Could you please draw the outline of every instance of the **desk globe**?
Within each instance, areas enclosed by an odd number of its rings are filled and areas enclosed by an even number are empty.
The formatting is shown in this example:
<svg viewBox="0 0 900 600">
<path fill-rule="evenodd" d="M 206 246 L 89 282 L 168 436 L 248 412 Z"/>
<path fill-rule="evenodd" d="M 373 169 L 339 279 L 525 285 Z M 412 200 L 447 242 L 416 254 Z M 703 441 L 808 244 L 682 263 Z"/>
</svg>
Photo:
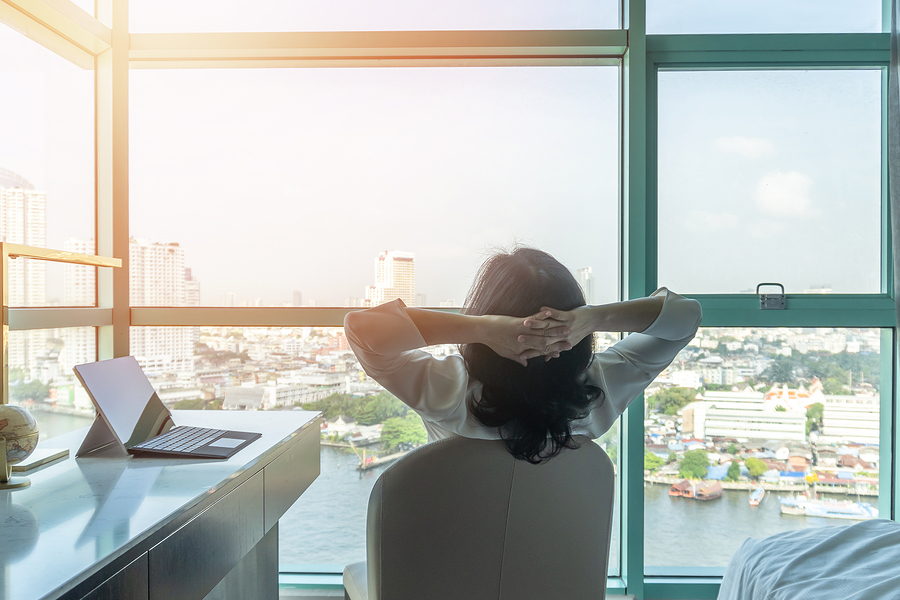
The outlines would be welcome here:
<svg viewBox="0 0 900 600">
<path fill-rule="evenodd" d="M 18 406 L 6 405 L 0 405 L 0 489 L 10 489 L 27 487 L 31 482 L 26 478 L 11 478 L 11 470 L 13 465 L 22 461 L 32 454 L 37 445 L 39 436 L 39 429 L 36 421 L 26 410 Z"/>
</svg>

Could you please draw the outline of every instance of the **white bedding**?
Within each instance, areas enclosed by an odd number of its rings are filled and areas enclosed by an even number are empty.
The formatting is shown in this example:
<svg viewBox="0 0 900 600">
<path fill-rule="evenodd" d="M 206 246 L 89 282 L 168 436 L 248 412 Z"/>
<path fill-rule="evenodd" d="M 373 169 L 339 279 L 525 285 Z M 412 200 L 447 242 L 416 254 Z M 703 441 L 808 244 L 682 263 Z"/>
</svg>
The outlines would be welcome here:
<svg viewBox="0 0 900 600">
<path fill-rule="evenodd" d="M 887 520 L 871 520 L 844 527 L 827 527 L 785 532 L 761 539 L 749 538 L 739 547 L 728 565 L 717 600 L 900 600 L 900 523 Z"/>
</svg>

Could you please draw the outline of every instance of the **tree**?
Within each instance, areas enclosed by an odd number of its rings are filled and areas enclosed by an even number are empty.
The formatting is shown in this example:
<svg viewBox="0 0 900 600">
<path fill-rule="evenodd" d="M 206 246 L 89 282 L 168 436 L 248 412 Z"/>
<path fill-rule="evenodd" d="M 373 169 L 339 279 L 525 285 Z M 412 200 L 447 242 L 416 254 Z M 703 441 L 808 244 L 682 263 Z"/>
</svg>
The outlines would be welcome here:
<svg viewBox="0 0 900 600">
<path fill-rule="evenodd" d="M 824 406 L 822 403 L 817 402 L 810 405 L 806 412 L 807 424 L 808 427 L 807 432 L 811 430 L 821 431 L 823 426 Z"/>
<path fill-rule="evenodd" d="M 612 425 L 607 431 L 596 440 L 599 445 L 607 444 L 607 445 L 616 443 L 618 436 L 617 432 L 618 426 L 618 421 L 612 423 Z"/>
<path fill-rule="evenodd" d="M 178 401 L 174 403 L 173 408 L 181 410 L 220 410 L 224 399 L 204 400 L 200 398 L 195 398 L 193 399 L 187 399 Z"/>
<path fill-rule="evenodd" d="M 766 369 L 761 375 L 771 383 L 793 383 L 795 378 L 794 372 L 795 368 L 795 362 L 793 358 L 778 356 Z"/>
<path fill-rule="evenodd" d="M 9 398 L 17 402 L 34 401 L 42 401 L 49 396 L 49 383 L 44 383 L 37 379 L 33 379 L 27 382 L 20 380 L 9 385 Z"/>
<path fill-rule="evenodd" d="M 731 391 L 733 386 L 728 384 L 722 384 L 704 383 L 703 388 L 708 391 Z"/>
<path fill-rule="evenodd" d="M 739 452 L 739 448 L 732 442 L 729 446 L 726 451 L 728 453 L 733 455 L 738 453 Z"/>
<path fill-rule="evenodd" d="M 396 450 L 400 444 L 408 444 L 414 446 L 424 444 L 427 440 L 427 433 L 420 417 L 415 412 L 410 412 L 404 417 L 391 417 L 384 422 L 381 435 L 381 440 L 384 448 L 389 451 Z"/>
<path fill-rule="evenodd" d="M 696 400 L 696 391 L 688 388 L 680 387 L 674 387 L 661 390 L 648 399 L 648 403 L 655 408 L 656 411 L 669 415 L 674 415 L 685 406 Z"/>
<path fill-rule="evenodd" d="M 784 406 L 780 405 L 778 405 L 775 407 L 775 411 L 780 412 L 786 412 L 787 410 Z"/>
<path fill-rule="evenodd" d="M 822 381 L 824 393 L 830 395 L 845 395 L 849 394 L 849 390 L 837 379 L 833 377 L 828 377 Z"/>
<path fill-rule="evenodd" d="M 740 476 L 740 466 L 738 461 L 733 461 L 729 467 L 726 475 L 725 480 L 733 482 L 738 480 Z"/>
<path fill-rule="evenodd" d="M 355 420 L 359 420 L 359 416 L 369 399 L 362 397 L 355 397 L 344 394 L 336 393 L 325 398 L 312 402 L 303 403 L 300 405 L 304 410 L 321 411 L 326 420 L 342 415 Z"/>
<path fill-rule="evenodd" d="M 606 448 L 607 454 L 614 466 L 617 464 L 617 445 L 611 445 Z"/>
<path fill-rule="evenodd" d="M 745 464 L 752 478 L 757 478 L 765 473 L 769 469 L 761 459 L 751 457 L 745 460 Z"/>
<path fill-rule="evenodd" d="M 708 454 L 705 450 L 699 449 L 687 451 L 679 464 L 679 473 L 682 477 L 690 479 L 701 479 L 706 477 L 709 464 Z"/>
<path fill-rule="evenodd" d="M 650 452 L 645 451 L 644 458 L 644 469 L 653 472 L 657 471 L 665 462 L 662 458 Z"/>
<path fill-rule="evenodd" d="M 368 400 L 356 416 L 356 420 L 361 424 L 366 425 L 371 425 L 384 422 L 388 419 L 394 417 L 402 417 L 406 415 L 409 408 L 393 395 L 387 392 L 382 392 Z"/>
<path fill-rule="evenodd" d="M 204 401 L 200 398 L 196 398 L 192 399 L 188 399 L 180 400 L 174 403 L 173 408 L 180 410 L 199 410 L 204 408 Z"/>
<path fill-rule="evenodd" d="M 676 461 L 677 461 L 677 457 L 675 453 L 674 452 L 670 452 L 666 461 L 667 464 L 670 464 Z"/>
</svg>

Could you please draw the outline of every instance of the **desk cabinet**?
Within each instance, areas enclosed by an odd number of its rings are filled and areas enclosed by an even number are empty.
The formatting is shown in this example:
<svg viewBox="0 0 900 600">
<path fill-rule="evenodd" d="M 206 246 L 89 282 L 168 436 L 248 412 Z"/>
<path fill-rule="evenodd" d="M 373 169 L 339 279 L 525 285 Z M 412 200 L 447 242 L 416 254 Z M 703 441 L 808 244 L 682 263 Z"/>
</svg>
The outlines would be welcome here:
<svg viewBox="0 0 900 600">
<path fill-rule="evenodd" d="M 83 598 L 83 600 L 118 600 L 122 599 L 141 600 L 148 600 L 149 590 L 148 567 L 148 554 L 145 553 L 104 582 Z"/>
<path fill-rule="evenodd" d="M 25 509 L 39 523 L 30 552 L 0 567 L 0 600 L 66 599 L 71 600 L 235 600 L 278 599 L 278 520 L 319 474 L 319 414 L 302 411 L 231 412 L 227 411 L 175 411 L 175 421 L 180 424 L 261 432 L 262 437 L 227 460 L 108 458 L 71 458 L 31 475 L 32 486 L 12 496 L 18 515 Z M 68 441 L 72 457 L 86 430 Z M 4 544 L 4 526 L 0 526 L 0 544 Z M 0 523 L 4 523 L 3 508 L 0 504 Z M 10 528 L 9 536 L 20 535 Z"/>
<path fill-rule="evenodd" d="M 202 599 L 245 557 L 263 537 L 264 470 L 257 473 L 163 541 L 149 550 L 149 562 L 150 600 L 183 600 Z"/>
</svg>

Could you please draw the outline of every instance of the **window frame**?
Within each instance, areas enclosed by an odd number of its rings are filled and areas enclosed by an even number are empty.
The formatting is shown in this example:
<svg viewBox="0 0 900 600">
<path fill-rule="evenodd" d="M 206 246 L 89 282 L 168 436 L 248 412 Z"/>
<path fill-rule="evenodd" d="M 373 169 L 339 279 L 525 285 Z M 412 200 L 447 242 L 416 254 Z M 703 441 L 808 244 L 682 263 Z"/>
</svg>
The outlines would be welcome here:
<svg viewBox="0 0 900 600">
<path fill-rule="evenodd" d="M 737 34 L 647 35 L 645 0 L 621 0 L 622 29 L 593 31 L 515 31 L 163 34 L 128 34 L 128 0 L 98 0 L 95 17 L 66 0 L 1 0 L 0 21 L 83 68 L 95 71 L 95 237 L 98 255 L 122 257 L 121 269 L 98 269 L 96 308 L 13 308 L 3 315 L 3 332 L 55 327 L 96 326 L 98 359 L 128 355 L 130 326 L 340 326 L 348 308 L 180 308 L 130 307 L 129 298 L 128 80 L 130 68 L 287 68 L 385 66 L 551 66 L 620 64 L 620 296 L 624 299 L 645 296 L 657 287 L 657 77 L 659 70 L 736 69 L 878 68 L 882 70 L 882 222 L 880 294 L 788 295 L 788 311 L 760 311 L 755 294 L 694 294 L 704 308 L 704 326 L 818 326 L 882 328 L 882 380 L 881 425 L 881 490 L 879 509 L 892 520 L 897 516 L 900 463 L 896 460 L 897 340 L 887 176 L 887 67 L 890 56 L 889 34 Z M 721 580 L 700 566 L 662 577 L 644 574 L 643 403 L 635 401 L 623 415 L 621 430 L 621 577 L 609 577 L 608 593 L 647 598 L 676 597 L 715 598 Z M 309 578 L 283 572 L 282 585 L 340 585 L 340 575 L 319 572 Z M 883 0 L 883 31 L 890 24 L 891 0 Z"/>
<path fill-rule="evenodd" d="M 629 196 L 636 233 L 625 242 L 632 258 L 622 268 L 635 282 L 628 289 L 630 297 L 639 297 L 656 289 L 658 246 L 654 243 L 639 243 L 643 239 L 657 241 L 658 159 L 658 72 L 663 71 L 735 70 L 879 69 L 882 73 L 881 264 L 881 294 L 787 294 L 787 311 L 761 311 L 755 294 L 691 294 L 689 289 L 680 291 L 700 301 L 704 312 L 703 327 L 777 327 L 782 326 L 881 327 L 881 390 L 890 390 L 890 394 L 882 394 L 880 446 L 881 464 L 887 465 L 879 471 L 880 489 L 889 491 L 879 495 L 879 511 L 895 519 L 897 503 L 895 486 L 897 467 L 895 457 L 896 441 L 892 436 L 897 393 L 893 376 L 896 359 L 896 308 L 893 296 L 893 273 L 887 180 L 887 72 L 890 42 L 889 34 L 753 34 L 647 35 L 644 88 L 646 143 L 646 186 L 643 210 L 637 209 L 635 194 Z M 638 586 L 628 586 L 630 594 L 640 588 L 644 598 L 671 597 L 673 586 L 679 589 L 679 597 L 716 598 L 722 570 L 704 567 L 652 569 L 666 574 L 649 573 L 643 563 L 643 543 L 639 550 L 627 554 L 626 576 L 642 573 Z M 623 454 L 635 461 L 643 452 L 643 406 L 633 403 L 626 412 L 628 444 Z M 643 502 L 626 504 L 628 537 L 633 538 L 639 528 L 643 539 Z M 642 465 L 629 465 L 626 485 L 631 493 L 642 498 Z"/>
</svg>

